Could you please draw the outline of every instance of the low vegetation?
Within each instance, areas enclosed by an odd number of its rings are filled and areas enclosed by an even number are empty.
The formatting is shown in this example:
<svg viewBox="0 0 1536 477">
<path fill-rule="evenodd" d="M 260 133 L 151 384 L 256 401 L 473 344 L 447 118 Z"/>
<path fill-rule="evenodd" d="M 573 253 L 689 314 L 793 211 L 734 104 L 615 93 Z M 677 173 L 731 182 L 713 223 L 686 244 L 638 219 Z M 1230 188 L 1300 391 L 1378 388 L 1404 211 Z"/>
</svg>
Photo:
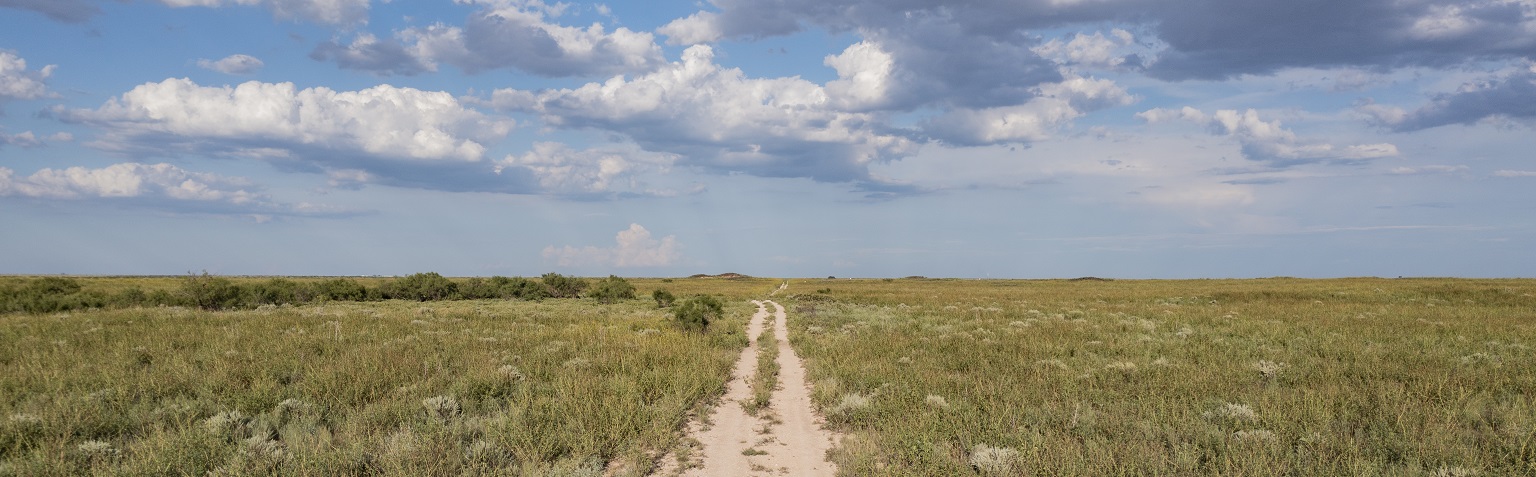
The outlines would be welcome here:
<svg viewBox="0 0 1536 477">
<path fill-rule="evenodd" d="M 549 274 L 536 278 L 449 278 L 434 274 L 373 278 L 244 278 L 201 275 L 162 277 L 0 277 L 0 475 L 209 475 L 644 475 L 660 451 L 676 447 L 684 419 L 721 394 L 753 310 L 747 300 L 766 296 L 783 282 L 749 277 L 593 280 Z M 844 437 L 834 456 L 843 475 L 1534 475 L 1536 467 L 1536 280 L 1405 279 L 1140 281 L 1099 279 L 1020 281 L 909 278 L 889 280 L 794 280 L 774 298 L 789 306 L 790 337 L 807 365 L 817 408 Z M 763 408 L 775 384 L 772 332 L 764 332 L 750 407 Z"/>
<path fill-rule="evenodd" d="M 572 300 L 478 300 L 423 302 L 397 299 L 373 302 L 333 302 L 232 311 L 213 311 L 183 306 L 0 315 L 0 426 L 0 475 L 159 475 L 170 469 L 185 475 L 597 475 L 610 466 L 619 475 L 642 475 L 656 453 L 673 443 L 689 410 L 722 392 L 732 362 L 746 342 L 742 326 L 752 309 L 745 300 L 733 300 L 705 332 L 684 332 L 670 325 L 671 315 L 640 300 L 619 300 L 610 306 Z M 417 291 L 444 288 L 438 279 L 411 282 Z M 80 293 L 60 281 L 25 286 Z M 208 296 L 224 296 L 223 283 L 215 283 Z"/>
<path fill-rule="evenodd" d="M 1271 280 L 1215 281 L 979 281 L 933 280 L 797 281 L 789 290 L 802 290 L 790 319 L 792 339 L 807 363 L 818 403 L 831 425 L 848 434 L 836 457 L 845 475 L 1536 475 L 1536 282 L 1521 280 Z"/>
</svg>

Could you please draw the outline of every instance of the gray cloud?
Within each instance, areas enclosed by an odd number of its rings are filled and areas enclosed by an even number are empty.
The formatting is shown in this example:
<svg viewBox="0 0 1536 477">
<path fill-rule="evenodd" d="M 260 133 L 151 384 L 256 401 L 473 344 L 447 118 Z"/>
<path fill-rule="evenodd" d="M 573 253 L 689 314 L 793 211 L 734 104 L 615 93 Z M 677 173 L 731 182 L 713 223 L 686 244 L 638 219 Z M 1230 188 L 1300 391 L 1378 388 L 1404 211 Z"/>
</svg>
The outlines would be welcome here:
<svg viewBox="0 0 1536 477">
<path fill-rule="evenodd" d="M 45 15 L 55 21 L 70 23 L 78 23 L 86 21 L 100 12 L 99 7 L 93 2 L 85 0 L 0 0 L 0 7 L 20 9 L 33 11 Z"/>
<path fill-rule="evenodd" d="M 433 70 L 434 67 L 421 61 L 397 41 L 387 40 L 382 41 L 367 33 L 358 35 L 349 45 L 344 46 L 333 40 L 319 44 L 310 54 L 311 58 L 320 61 L 334 61 L 340 68 L 368 72 L 380 75 L 391 75 L 410 76 Z"/>
<path fill-rule="evenodd" d="M 202 68 L 227 74 L 234 75 L 250 75 L 259 71 L 265 64 L 259 59 L 248 55 L 240 54 L 234 54 L 219 60 L 215 60 L 201 59 L 197 61 L 197 65 Z"/>
<path fill-rule="evenodd" d="M 1501 117 L 1523 120 L 1536 119 L 1536 65 L 1525 65 L 1524 67 L 1502 75 L 1462 85 L 1456 92 L 1437 95 L 1428 103 L 1410 112 L 1398 108 L 1367 103 L 1357 106 L 1358 110 L 1368 115 L 1375 123 L 1400 132 L 1413 131 L 1453 124 L 1472 124 L 1485 119 Z"/>
<path fill-rule="evenodd" d="M 835 31 L 856 31 L 868 35 L 884 35 L 883 42 L 921 44 L 936 37 L 929 22 L 944 22 L 970 49 L 949 49 L 953 52 L 987 51 L 989 45 L 1029 46 L 1027 31 L 1101 22 L 1146 29 L 1165 47 L 1145 71 L 1153 77 L 1171 80 L 1227 78 L 1244 74 L 1269 74 L 1285 68 L 1357 66 L 1382 67 L 1462 65 L 1469 61 L 1536 57 L 1536 36 L 1529 33 L 1536 20 L 1536 5 L 1499 0 L 1422 0 L 1288 1 L 1266 0 L 1108 0 L 1096 1 L 916 0 L 897 2 L 869 0 L 711 0 L 714 9 L 683 18 L 657 30 L 675 43 L 697 43 L 729 38 L 751 38 L 790 34 L 812 25 Z M 1026 78 L 1017 82 L 1030 86 Z"/>
</svg>

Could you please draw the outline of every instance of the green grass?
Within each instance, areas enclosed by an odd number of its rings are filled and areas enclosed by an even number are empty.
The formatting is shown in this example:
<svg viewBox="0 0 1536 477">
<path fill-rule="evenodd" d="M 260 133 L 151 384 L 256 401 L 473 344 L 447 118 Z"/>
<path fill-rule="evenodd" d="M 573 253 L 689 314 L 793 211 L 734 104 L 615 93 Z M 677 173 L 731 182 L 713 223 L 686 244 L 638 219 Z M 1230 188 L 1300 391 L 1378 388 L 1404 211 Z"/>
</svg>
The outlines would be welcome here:
<svg viewBox="0 0 1536 477">
<path fill-rule="evenodd" d="M 721 392 L 736 353 L 746 344 L 742 325 L 752 308 L 744 301 L 731 301 L 724 319 L 705 334 L 679 332 L 648 299 L 603 306 L 584 299 L 541 302 L 496 301 L 352 303 L 228 312 L 164 308 L 0 317 L 0 444 L 0 475 L 133 475 L 173 473 L 187 475 L 350 475 L 383 472 L 395 475 L 513 475 L 594 472 L 617 461 L 637 474 L 648 469 L 654 455 L 672 444 L 689 410 Z"/>
<path fill-rule="evenodd" d="M 1536 474 L 1536 283 L 1529 280 L 1270 280 L 1174 281 L 980 281 L 934 280 L 854 281 L 793 281 L 792 338 L 807 361 L 817 403 L 833 426 L 849 434 L 836 458 L 844 475 L 1453 475 L 1464 471 L 1490 475 Z"/>
<path fill-rule="evenodd" d="M 750 415 L 757 416 L 760 411 L 770 407 L 772 394 L 778 385 L 778 377 L 780 368 L 777 362 L 778 353 L 778 341 L 772 323 L 774 319 L 771 313 L 767 319 L 767 324 L 757 341 L 758 351 L 756 356 L 757 360 L 757 367 L 751 384 L 752 396 L 743 406 Z"/>
<path fill-rule="evenodd" d="M 1536 463 L 1536 281 L 1429 279 L 1107 281 L 907 279 L 886 280 L 795 280 L 773 299 L 790 307 L 791 336 L 815 386 L 814 400 L 833 428 L 848 434 L 833 457 L 847 475 L 1534 475 Z M 590 300 L 334 303 L 221 312 L 164 307 L 0 317 L 0 475 L 598 475 L 606 466 L 619 475 L 644 475 L 658 453 L 676 447 L 683 420 L 722 392 L 753 309 L 746 299 L 765 296 L 782 282 L 769 279 L 630 279 L 642 295 L 661 287 L 682 298 L 700 294 L 724 296 L 727 316 L 702 334 L 681 332 L 648 297 L 604 306 Z M 80 277 L 85 290 L 175 287 L 181 278 Z M 774 373 L 758 373 L 753 404 L 765 406 Z M 761 342 L 760 370 L 774 369 L 772 327 Z"/>
</svg>

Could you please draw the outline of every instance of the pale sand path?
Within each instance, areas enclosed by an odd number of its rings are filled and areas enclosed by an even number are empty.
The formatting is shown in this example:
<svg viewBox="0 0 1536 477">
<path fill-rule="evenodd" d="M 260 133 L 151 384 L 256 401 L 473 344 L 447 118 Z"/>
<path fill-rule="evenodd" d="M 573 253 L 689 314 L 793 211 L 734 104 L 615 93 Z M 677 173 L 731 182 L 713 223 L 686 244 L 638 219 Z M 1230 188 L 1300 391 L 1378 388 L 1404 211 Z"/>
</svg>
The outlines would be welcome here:
<svg viewBox="0 0 1536 477">
<path fill-rule="evenodd" d="M 802 363 L 789 343 L 784 307 L 772 301 L 753 301 L 759 307 L 748 326 L 749 347 L 742 352 L 721 402 L 710 413 L 711 427 L 701 430 L 698 422 L 689 423 L 689 436 L 702 444 L 702 465 L 681 472 L 675 455 L 665 455 L 658 471 L 652 475 L 700 477 L 781 476 L 834 476 L 836 466 L 825 458 L 833 443 L 832 434 L 824 430 L 813 409 Z M 757 368 L 758 338 L 763 330 L 765 321 L 770 315 L 768 305 L 773 306 L 774 332 L 778 342 L 779 387 L 774 392 L 768 409 L 761 413 L 762 418 L 752 417 L 743 410 L 741 403 L 751 397 L 750 383 Z M 750 448 L 760 455 L 743 455 Z M 771 422 L 775 417 L 780 423 Z"/>
<path fill-rule="evenodd" d="M 770 468 L 792 476 L 833 476 L 836 472 L 836 466 L 825 458 L 833 445 L 832 434 L 823 429 L 823 422 L 813 410 L 810 388 L 805 379 L 805 368 L 789 341 L 785 309 L 775 302 L 767 301 L 775 310 L 775 336 L 778 341 L 779 388 L 775 392 L 770 403 L 771 412 L 783 423 L 774 427 L 772 434 L 777 442 L 762 449 L 768 451 L 764 464 Z"/>
</svg>

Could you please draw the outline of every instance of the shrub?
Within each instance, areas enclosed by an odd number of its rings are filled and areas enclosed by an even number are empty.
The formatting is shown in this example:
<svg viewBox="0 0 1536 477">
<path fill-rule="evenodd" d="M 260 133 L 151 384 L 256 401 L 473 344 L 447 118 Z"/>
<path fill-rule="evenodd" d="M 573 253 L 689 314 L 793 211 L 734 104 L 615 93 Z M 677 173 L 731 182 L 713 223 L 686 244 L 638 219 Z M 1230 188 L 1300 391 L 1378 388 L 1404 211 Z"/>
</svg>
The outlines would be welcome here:
<svg viewBox="0 0 1536 477">
<path fill-rule="evenodd" d="M 546 273 L 541 278 L 547 294 L 549 297 L 560 298 L 574 298 L 579 296 L 588 286 L 588 282 L 584 279 L 573 277 L 566 277 L 557 273 Z"/>
<path fill-rule="evenodd" d="M 490 281 L 477 277 L 472 277 L 457 285 L 460 297 L 464 299 L 484 299 L 503 298 L 500 290 Z"/>
<path fill-rule="evenodd" d="M 189 273 L 187 277 L 183 279 L 180 289 L 181 295 L 185 302 L 206 310 L 218 310 L 235 308 L 240 304 L 242 292 L 241 288 L 229 279 L 211 275 L 205 270 L 199 275 Z"/>
<path fill-rule="evenodd" d="M 550 296 L 542 283 L 522 277 L 509 277 L 496 276 L 491 279 L 492 285 L 496 288 L 502 298 L 529 300 L 541 300 Z"/>
<path fill-rule="evenodd" d="M 599 303 L 609 304 L 624 300 L 632 299 L 636 298 L 635 289 L 633 285 L 623 278 L 611 275 L 607 279 L 599 280 L 597 283 L 587 295 L 597 299 Z"/>
<path fill-rule="evenodd" d="M 450 300 L 457 296 L 457 287 L 455 283 L 435 272 L 427 272 L 425 273 L 418 273 L 396 279 L 393 283 L 387 284 L 387 290 L 385 294 L 387 298 L 422 301 Z"/>
<path fill-rule="evenodd" d="M 652 297 L 656 302 L 658 308 L 664 308 L 672 306 L 676 299 L 672 293 L 663 289 L 657 289 L 652 292 Z"/>
<path fill-rule="evenodd" d="M 345 278 L 335 278 L 322 281 L 314 286 L 315 298 L 320 300 L 341 301 L 366 301 L 374 298 L 375 293 L 354 280 Z"/>
<path fill-rule="evenodd" d="M 679 326 L 691 331 L 705 331 L 711 322 L 719 319 L 723 314 L 723 305 L 717 298 L 706 295 L 700 295 L 688 299 L 674 309 L 674 315 Z"/>
<path fill-rule="evenodd" d="M 272 278 L 265 282 L 244 287 L 245 303 L 248 307 L 255 307 L 261 305 L 298 304 L 306 301 L 298 298 L 301 285 L 291 280 L 280 278 Z"/>
</svg>

